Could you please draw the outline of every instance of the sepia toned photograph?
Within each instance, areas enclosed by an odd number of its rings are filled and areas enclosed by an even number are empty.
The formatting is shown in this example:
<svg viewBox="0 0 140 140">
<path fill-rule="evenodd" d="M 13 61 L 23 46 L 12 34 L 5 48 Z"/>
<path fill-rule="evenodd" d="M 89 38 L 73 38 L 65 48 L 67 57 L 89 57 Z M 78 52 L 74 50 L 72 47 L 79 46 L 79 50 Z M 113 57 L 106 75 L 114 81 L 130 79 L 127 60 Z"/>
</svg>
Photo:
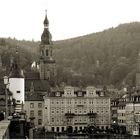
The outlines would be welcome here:
<svg viewBox="0 0 140 140">
<path fill-rule="evenodd" d="M 140 139 L 140 0 L 0 0 L 0 139 Z"/>
</svg>

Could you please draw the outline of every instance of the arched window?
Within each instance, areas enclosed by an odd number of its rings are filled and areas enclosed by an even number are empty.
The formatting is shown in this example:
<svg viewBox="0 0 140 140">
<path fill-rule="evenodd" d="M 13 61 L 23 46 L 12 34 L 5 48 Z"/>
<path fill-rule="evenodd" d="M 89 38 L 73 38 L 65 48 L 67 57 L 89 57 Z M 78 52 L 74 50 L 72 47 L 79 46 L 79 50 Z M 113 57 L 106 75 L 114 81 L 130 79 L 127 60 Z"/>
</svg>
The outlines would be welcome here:
<svg viewBox="0 0 140 140">
<path fill-rule="evenodd" d="M 42 56 L 44 56 L 44 51 L 42 49 Z"/>
<path fill-rule="evenodd" d="M 46 56 L 48 56 L 48 50 L 46 50 Z"/>
</svg>

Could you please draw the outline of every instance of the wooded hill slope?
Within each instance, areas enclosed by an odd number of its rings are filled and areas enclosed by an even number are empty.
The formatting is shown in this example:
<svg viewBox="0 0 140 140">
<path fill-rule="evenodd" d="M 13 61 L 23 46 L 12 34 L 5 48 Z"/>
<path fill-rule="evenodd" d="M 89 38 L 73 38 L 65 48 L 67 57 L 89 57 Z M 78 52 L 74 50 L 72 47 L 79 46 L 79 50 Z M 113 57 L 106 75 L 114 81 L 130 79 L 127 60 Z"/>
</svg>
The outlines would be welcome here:
<svg viewBox="0 0 140 140">
<path fill-rule="evenodd" d="M 74 85 L 109 85 L 111 84 L 120 87 L 125 84 L 135 85 L 135 78 L 137 57 L 140 50 L 140 25 L 139 21 L 134 23 L 122 24 L 115 28 L 112 28 L 105 30 L 102 32 L 95 33 L 84 36 L 79 37 L 65 40 L 57 41 L 54 42 L 54 51 L 53 53 L 56 60 L 57 65 L 58 79 L 58 83 L 63 82 Z M 20 59 L 22 68 L 29 70 L 29 67 L 34 60 L 37 61 L 39 60 L 39 42 L 29 41 L 17 41 L 16 39 L 12 39 L 8 38 L 9 39 L 0 39 L 0 50 L 4 66 L 9 64 L 9 56 L 14 53 L 17 43 L 20 51 Z"/>
</svg>

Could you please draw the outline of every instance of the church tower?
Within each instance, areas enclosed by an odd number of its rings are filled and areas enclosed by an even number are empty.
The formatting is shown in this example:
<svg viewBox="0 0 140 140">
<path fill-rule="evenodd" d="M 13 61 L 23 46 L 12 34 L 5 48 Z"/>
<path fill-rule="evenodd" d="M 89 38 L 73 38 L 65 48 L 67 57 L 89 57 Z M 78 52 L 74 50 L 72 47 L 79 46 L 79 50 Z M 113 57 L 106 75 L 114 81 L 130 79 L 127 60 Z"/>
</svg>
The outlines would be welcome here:
<svg viewBox="0 0 140 140">
<path fill-rule="evenodd" d="M 136 88 L 139 89 L 140 89 L 140 52 L 138 55 L 137 61 L 136 74 Z"/>
<path fill-rule="evenodd" d="M 44 23 L 44 30 L 41 37 L 40 50 L 40 79 L 43 80 L 47 80 L 51 82 L 54 82 L 55 80 L 56 75 L 55 60 L 53 59 L 52 52 L 53 51 L 52 44 L 52 37 L 49 31 L 49 22 L 47 17 L 47 13 L 46 12 Z"/>
</svg>

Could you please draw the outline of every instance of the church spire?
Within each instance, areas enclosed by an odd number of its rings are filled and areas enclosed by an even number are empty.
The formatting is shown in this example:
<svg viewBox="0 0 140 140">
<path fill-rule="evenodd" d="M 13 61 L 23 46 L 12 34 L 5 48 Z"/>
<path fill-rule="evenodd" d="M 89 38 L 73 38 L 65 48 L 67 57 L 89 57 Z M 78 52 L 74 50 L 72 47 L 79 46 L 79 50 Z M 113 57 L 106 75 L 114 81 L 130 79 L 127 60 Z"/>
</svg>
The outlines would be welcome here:
<svg viewBox="0 0 140 140">
<path fill-rule="evenodd" d="M 19 58 L 18 47 L 16 48 L 15 57 L 13 63 L 11 67 L 10 73 L 9 76 L 11 78 L 23 78 L 24 76 L 21 71 L 19 64 Z"/>
<path fill-rule="evenodd" d="M 47 16 L 47 10 L 45 10 L 45 18 L 43 24 L 44 22 L 44 30 L 41 37 L 41 44 L 43 45 L 47 45 L 52 44 L 52 37 L 49 31 L 49 22 Z"/>
<path fill-rule="evenodd" d="M 48 28 L 49 26 L 49 22 L 47 16 L 47 10 L 45 10 L 45 15 L 44 24 L 44 28 Z"/>
</svg>

